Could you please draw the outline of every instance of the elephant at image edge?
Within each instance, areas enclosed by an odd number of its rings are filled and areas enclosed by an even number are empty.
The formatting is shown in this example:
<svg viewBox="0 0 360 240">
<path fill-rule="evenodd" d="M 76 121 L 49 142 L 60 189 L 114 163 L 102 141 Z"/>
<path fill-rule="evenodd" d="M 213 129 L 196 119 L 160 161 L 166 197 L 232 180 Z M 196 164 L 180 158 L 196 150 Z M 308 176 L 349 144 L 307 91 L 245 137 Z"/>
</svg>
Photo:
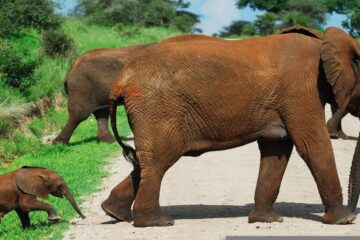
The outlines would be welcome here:
<svg viewBox="0 0 360 240">
<path fill-rule="evenodd" d="M 119 48 L 109 48 L 92 50 L 83 55 L 76 61 L 68 72 L 64 82 L 65 91 L 68 95 L 68 107 L 69 119 L 61 132 L 53 141 L 54 144 L 59 143 L 68 143 L 75 129 L 82 121 L 86 119 L 93 113 L 97 121 L 98 131 L 98 141 L 111 142 L 115 140 L 109 131 L 108 125 L 109 111 L 108 112 L 109 103 L 108 99 L 111 87 L 121 69 L 129 62 L 139 54 L 153 44 L 143 45 Z M 164 41 L 174 41 L 179 42 L 183 41 L 205 39 L 210 37 L 194 34 L 196 35 L 186 35 L 174 38 L 170 38 Z"/>
<path fill-rule="evenodd" d="M 261 155 L 260 168 L 255 195 L 255 206 L 249 216 L 249 222 L 270 222 L 283 220 L 274 210 L 273 206 L 278 194 L 282 178 L 294 145 L 308 166 L 316 182 L 325 210 L 322 222 L 330 224 L 343 224 L 350 223 L 355 219 L 355 215 L 343 205 L 342 191 L 337 173 L 334 156 L 328 131 L 326 126 L 324 107 L 327 102 L 360 117 L 360 51 L 356 41 L 340 29 L 328 27 L 322 40 L 300 34 L 288 34 L 268 36 L 236 41 L 225 41 L 220 39 L 184 42 L 180 46 L 170 42 L 159 44 L 148 49 L 122 70 L 111 91 L 111 120 L 115 136 L 123 149 L 124 156 L 134 164 L 134 171 L 113 189 L 108 199 L 102 203 L 103 210 L 111 216 L 121 220 L 129 219 L 133 200 L 134 226 L 158 226 L 173 225 L 173 220 L 162 213 L 159 204 L 160 185 L 165 172 L 182 156 L 197 156 L 206 152 L 234 148 L 257 140 Z M 136 151 L 121 141 L 116 128 L 116 105 L 123 101 L 134 136 Z M 360 193 L 352 190 L 350 198 Z M 350 210 L 355 202 L 349 202 Z M 352 175 L 359 175 L 358 170 Z"/>
<path fill-rule="evenodd" d="M 75 211 L 83 218 L 86 218 L 81 212 L 74 198 L 70 192 L 66 183 L 62 177 L 57 173 L 49 169 L 34 167 L 23 167 L 15 171 L 10 172 L 0 176 L 0 220 L 4 215 L 13 210 L 15 210 L 19 217 L 23 228 L 30 227 L 29 211 L 47 211 L 49 221 L 58 221 L 60 218 L 53 207 L 46 203 L 37 200 L 37 196 L 48 200 L 48 193 L 60 198 L 64 196 L 68 199 Z"/>
<path fill-rule="evenodd" d="M 347 114 L 347 112 L 342 110 L 335 105 L 334 104 L 331 108 L 332 114 L 331 118 L 327 121 L 327 127 L 331 138 L 338 139 L 348 139 L 348 137 L 344 132 L 342 128 L 342 120 Z M 323 37 L 322 33 L 316 31 L 316 30 L 312 29 L 302 26 L 294 26 L 281 30 L 280 33 L 281 34 L 296 33 L 300 33 L 309 36 L 314 37 L 320 39 Z"/>
</svg>

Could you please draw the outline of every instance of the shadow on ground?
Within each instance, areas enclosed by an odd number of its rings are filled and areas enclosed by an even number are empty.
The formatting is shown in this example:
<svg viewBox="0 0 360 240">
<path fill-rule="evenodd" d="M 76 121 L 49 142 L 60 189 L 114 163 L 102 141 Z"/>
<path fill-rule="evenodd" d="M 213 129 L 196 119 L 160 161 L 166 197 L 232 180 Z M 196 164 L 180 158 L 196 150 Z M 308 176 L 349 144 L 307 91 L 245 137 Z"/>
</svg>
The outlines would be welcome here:
<svg viewBox="0 0 360 240">
<path fill-rule="evenodd" d="M 162 207 L 163 212 L 168 215 L 175 219 L 203 219 L 222 218 L 226 218 L 247 217 L 250 212 L 253 208 L 255 204 L 248 204 L 243 206 L 229 205 L 203 205 L 182 205 L 166 206 Z M 324 212 L 324 206 L 321 204 L 295 203 L 293 202 L 279 202 L 274 205 L 274 209 L 280 214 L 285 217 L 292 218 L 300 218 L 308 220 L 316 221 L 320 222 L 322 216 Z M 112 220 L 107 222 L 103 222 L 102 224 L 114 224 L 120 221 Z M 359 208 L 356 211 L 357 215 L 359 212 Z"/>
<path fill-rule="evenodd" d="M 175 219 L 195 219 L 218 218 L 223 218 L 244 217 L 248 216 L 248 215 L 253 208 L 255 204 L 248 204 L 243 206 L 229 205 L 184 205 L 170 206 L 162 207 L 163 211 L 167 214 L 171 216 Z M 322 204 L 313 204 L 280 202 L 274 205 L 274 209 L 283 216 L 293 218 L 300 218 L 317 221 L 321 221 L 321 217 L 315 214 L 322 214 L 324 212 L 324 208 Z"/>
</svg>

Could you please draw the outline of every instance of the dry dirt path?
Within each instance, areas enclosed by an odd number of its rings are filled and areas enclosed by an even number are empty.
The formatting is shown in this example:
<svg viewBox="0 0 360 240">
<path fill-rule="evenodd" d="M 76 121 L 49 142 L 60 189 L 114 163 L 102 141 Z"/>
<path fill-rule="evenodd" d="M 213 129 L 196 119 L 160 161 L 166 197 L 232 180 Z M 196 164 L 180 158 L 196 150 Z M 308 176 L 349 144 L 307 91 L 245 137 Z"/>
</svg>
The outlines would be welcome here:
<svg viewBox="0 0 360 240">
<path fill-rule="evenodd" d="M 307 167 L 297 153 L 294 150 L 284 177 L 280 193 L 275 207 L 284 217 L 284 223 L 262 224 L 258 223 L 252 224 L 247 223 L 247 216 L 253 206 L 253 199 L 259 164 L 259 153 L 256 142 L 248 145 L 231 150 L 208 153 L 196 158 L 184 157 L 173 166 L 167 173 L 163 181 L 161 196 L 161 204 L 165 212 L 172 216 L 175 220 L 175 225 L 171 227 L 141 228 L 135 228 L 132 224 L 114 221 L 101 210 L 100 204 L 106 198 L 113 187 L 131 172 L 131 166 L 121 157 L 115 160 L 108 166 L 111 176 L 104 180 L 101 190 L 89 198 L 82 206 L 87 219 L 83 220 L 74 219 L 73 224 L 65 234 L 65 239 L 88 240 L 109 239 L 223 239 L 227 236 L 286 235 L 304 235 L 308 236 L 321 235 L 360 235 L 360 215 L 355 224 L 342 226 L 325 225 L 320 222 L 323 209 L 315 183 Z M 356 141 L 332 140 L 339 174 L 345 197 L 344 202 L 347 201 L 347 181 L 353 153 Z M 352 136 L 358 136 L 359 129 L 359 120 L 348 115 L 343 122 L 345 132 Z"/>
</svg>

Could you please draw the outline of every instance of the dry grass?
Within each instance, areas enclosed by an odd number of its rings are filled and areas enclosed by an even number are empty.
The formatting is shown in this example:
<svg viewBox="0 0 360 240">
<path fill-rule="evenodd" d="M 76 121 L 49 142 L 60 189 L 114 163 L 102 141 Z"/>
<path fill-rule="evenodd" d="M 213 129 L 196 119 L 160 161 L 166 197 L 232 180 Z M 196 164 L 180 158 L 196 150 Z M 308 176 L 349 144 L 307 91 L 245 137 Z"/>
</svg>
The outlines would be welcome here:
<svg viewBox="0 0 360 240">
<path fill-rule="evenodd" d="M 0 134 L 6 134 L 9 132 L 8 130 L 15 126 L 18 126 L 28 113 L 30 112 L 31 108 L 31 104 L 22 102 L 21 101 L 17 99 L 12 99 L 11 96 L 0 102 Z"/>
</svg>

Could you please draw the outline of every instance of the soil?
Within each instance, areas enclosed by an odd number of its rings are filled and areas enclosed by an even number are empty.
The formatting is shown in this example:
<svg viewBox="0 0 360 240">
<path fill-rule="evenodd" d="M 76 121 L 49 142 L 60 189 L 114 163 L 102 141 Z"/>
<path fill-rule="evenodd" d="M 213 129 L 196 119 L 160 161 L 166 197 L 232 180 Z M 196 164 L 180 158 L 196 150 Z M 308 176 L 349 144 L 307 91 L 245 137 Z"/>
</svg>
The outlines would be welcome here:
<svg viewBox="0 0 360 240">
<path fill-rule="evenodd" d="M 101 202 L 107 198 L 112 188 L 130 173 L 132 166 L 121 157 L 112 160 L 108 168 L 110 176 L 104 180 L 101 189 L 87 200 L 82 206 L 83 211 L 87 217 L 86 220 L 74 219 L 70 228 L 65 234 L 65 239 L 87 240 L 104 239 L 222 239 L 228 236 L 337 236 L 360 235 L 360 219 L 349 225 L 327 225 L 320 223 L 324 208 L 320 200 L 316 185 L 305 163 L 294 150 L 285 174 L 275 208 L 284 218 L 284 223 L 259 223 L 249 224 L 247 216 L 253 207 L 255 189 L 258 172 L 260 157 L 257 144 L 253 143 L 230 150 L 207 153 L 199 157 L 183 157 L 168 171 L 163 181 L 160 202 L 164 211 L 175 219 L 175 225 L 170 227 L 136 228 L 130 223 L 122 222 L 117 222 L 103 212 L 100 206 Z M 344 203 L 347 203 L 347 185 L 350 167 L 356 143 L 356 140 L 332 140 L 339 175 L 343 189 Z M 343 119 L 343 127 L 345 132 L 356 139 L 359 132 L 359 120 L 349 115 Z M 329 107 L 326 113 L 329 117 Z"/>
</svg>

